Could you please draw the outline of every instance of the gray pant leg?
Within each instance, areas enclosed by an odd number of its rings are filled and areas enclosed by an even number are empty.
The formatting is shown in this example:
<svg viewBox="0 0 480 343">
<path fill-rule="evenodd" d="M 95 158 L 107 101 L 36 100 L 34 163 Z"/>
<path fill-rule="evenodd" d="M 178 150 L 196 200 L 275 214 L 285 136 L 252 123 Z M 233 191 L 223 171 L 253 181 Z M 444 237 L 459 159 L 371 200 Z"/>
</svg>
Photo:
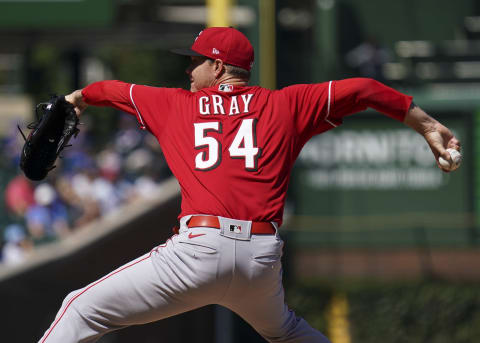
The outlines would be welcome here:
<svg viewBox="0 0 480 343">
<path fill-rule="evenodd" d="M 322 333 L 313 328 L 302 318 L 295 315 L 294 311 L 290 310 L 284 302 L 282 289 L 279 293 L 261 298 L 257 296 L 254 301 L 248 302 L 243 298 L 241 305 L 225 305 L 235 312 L 247 322 L 264 338 L 269 342 L 288 343 L 331 343 Z"/>
<path fill-rule="evenodd" d="M 129 263 L 84 288 L 71 293 L 66 297 L 60 310 L 57 315 L 55 320 L 39 342 L 44 343 L 60 343 L 95 342 L 107 332 L 131 325 L 142 324 L 158 320 L 203 306 L 210 300 L 208 296 L 198 297 L 199 288 L 206 287 L 215 280 L 217 255 L 213 247 L 205 259 L 203 265 L 193 270 L 190 265 L 194 259 L 193 254 L 179 246 L 179 238 L 175 237 L 172 241 Z"/>
<path fill-rule="evenodd" d="M 280 239 L 269 236 L 258 236 L 252 238 L 251 244 L 240 242 L 239 244 L 245 246 L 244 249 L 237 249 L 239 264 L 236 275 L 240 280 L 224 305 L 238 314 L 269 342 L 296 343 L 331 343 L 328 339 L 317 330 L 313 328 L 303 319 L 295 315 L 284 302 L 284 291 L 282 283 L 282 274 L 281 259 L 283 243 Z M 245 264 L 247 260 L 251 261 Z"/>
</svg>

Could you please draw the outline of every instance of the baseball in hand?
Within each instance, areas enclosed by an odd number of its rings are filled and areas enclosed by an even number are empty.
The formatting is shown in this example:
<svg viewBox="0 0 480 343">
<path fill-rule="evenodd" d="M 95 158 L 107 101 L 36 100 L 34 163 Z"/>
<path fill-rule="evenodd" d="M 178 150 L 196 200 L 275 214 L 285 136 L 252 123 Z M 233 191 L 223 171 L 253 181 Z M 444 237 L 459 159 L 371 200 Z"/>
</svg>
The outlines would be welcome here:
<svg viewBox="0 0 480 343">
<path fill-rule="evenodd" d="M 454 149 L 450 148 L 446 150 L 450 153 L 450 154 L 452 161 L 451 165 L 450 162 L 446 160 L 441 157 L 439 157 L 439 163 L 443 168 L 447 170 L 452 171 L 456 169 L 460 166 L 462 158 L 462 156 L 460 152 Z"/>
</svg>

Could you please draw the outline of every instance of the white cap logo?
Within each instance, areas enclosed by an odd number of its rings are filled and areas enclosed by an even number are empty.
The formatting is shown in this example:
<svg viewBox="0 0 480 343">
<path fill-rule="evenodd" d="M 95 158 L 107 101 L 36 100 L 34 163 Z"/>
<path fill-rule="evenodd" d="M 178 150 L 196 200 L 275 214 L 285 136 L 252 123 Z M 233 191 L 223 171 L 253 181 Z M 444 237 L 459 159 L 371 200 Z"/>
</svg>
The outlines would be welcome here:
<svg viewBox="0 0 480 343">
<path fill-rule="evenodd" d="M 216 54 L 216 55 L 220 54 L 219 50 L 218 50 L 215 48 L 212 49 L 212 54 Z"/>
</svg>

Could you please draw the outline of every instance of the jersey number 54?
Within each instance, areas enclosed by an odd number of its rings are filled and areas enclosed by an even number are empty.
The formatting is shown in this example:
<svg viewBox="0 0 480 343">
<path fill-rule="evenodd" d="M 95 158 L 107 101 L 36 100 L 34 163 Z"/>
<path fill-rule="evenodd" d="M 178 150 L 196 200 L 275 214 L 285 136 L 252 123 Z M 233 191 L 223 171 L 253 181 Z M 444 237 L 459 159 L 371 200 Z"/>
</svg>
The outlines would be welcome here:
<svg viewBox="0 0 480 343">
<path fill-rule="evenodd" d="M 201 123 L 194 123 L 195 133 L 195 149 L 208 149 L 198 153 L 195 157 L 195 166 L 196 170 L 205 171 L 211 170 L 219 166 L 222 160 L 222 147 L 220 142 L 215 138 L 208 136 L 208 132 L 213 132 L 222 133 L 222 127 L 220 122 L 205 122 Z M 258 168 L 258 159 L 261 154 L 261 148 L 257 147 L 256 136 L 256 119 L 243 119 L 241 124 L 228 150 L 231 158 L 245 160 L 245 169 L 248 171 L 256 171 Z"/>
</svg>

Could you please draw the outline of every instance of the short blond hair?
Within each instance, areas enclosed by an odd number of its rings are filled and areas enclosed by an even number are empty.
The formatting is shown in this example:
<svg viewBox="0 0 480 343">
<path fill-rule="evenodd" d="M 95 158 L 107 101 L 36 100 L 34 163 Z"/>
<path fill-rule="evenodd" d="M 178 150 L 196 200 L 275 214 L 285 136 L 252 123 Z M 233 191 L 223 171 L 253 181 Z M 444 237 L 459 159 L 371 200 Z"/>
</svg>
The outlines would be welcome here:
<svg viewBox="0 0 480 343">
<path fill-rule="evenodd" d="M 233 76 L 243 79 L 249 80 L 251 75 L 251 72 L 247 70 L 237 66 L 226 64 L 226 69 L 227 73 Z"/>
<path fill-rule="evenodd" d="M 241 79 L 250 80 L 251 74 L 251 72 L 243 68 L 236 66 L 228 64 L 224 64 L 225 68 L 225 70 L 228 74 Z M 213 58 L 206 57 L 206 60 L 208 60 L 210 64 L 214 62 Z"/>
</svg>

